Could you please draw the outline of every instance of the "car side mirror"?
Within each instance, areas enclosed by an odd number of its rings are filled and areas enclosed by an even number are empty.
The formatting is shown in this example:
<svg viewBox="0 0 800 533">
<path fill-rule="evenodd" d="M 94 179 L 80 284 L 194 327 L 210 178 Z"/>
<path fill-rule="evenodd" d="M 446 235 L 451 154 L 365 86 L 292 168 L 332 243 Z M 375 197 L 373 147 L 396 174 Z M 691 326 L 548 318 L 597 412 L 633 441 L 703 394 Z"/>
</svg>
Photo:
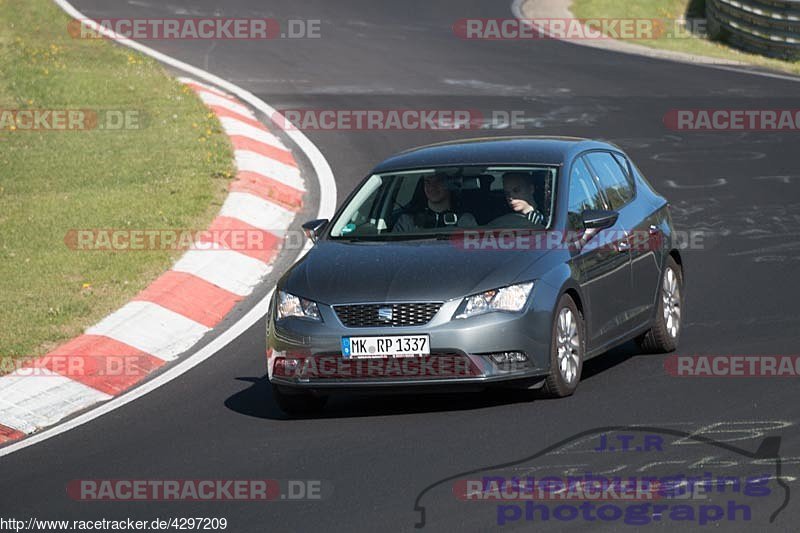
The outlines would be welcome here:
<svg viewBox="0 0 800 533">
<path fill-rule="evenodd" d="M 329 221 L 328 219 L 317 219 L 315 220 L 309 221 L 303 224 L 302 227 L 305 234 L 313 243 L 317 243 L 321 233 L 327 225 Z"/>
<path fill-rule="evenodd" d="M 581 216 L 584 228 L 589 229 L 594 229 L 599 230 L 606 229 L 614 225 L 619 217 L 619 213 L 615 211 L 605 210 L 584 210 Z"/>
</svg>

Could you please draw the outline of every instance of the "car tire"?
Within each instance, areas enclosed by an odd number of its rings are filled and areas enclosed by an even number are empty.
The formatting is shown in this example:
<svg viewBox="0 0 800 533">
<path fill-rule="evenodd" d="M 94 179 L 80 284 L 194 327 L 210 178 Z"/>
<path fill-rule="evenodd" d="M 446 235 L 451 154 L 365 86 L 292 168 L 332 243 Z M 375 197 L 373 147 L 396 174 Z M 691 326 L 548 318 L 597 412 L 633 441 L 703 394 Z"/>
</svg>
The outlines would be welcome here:
<svg viewBox="0 0 800 533">
<path fill-rule="evenodd" d="M 278 386 L 272 385 L 272 394 L 279 408 L 285 413 L 289 415 L 306 415 L 318 413 L 322 410 L 327 402 L 327 397 L 316 396 L 310 393 L 305 392 L 295 393 L 283 393 Z"/>
<path fill-rule="evenodd" d="M 585 330 L 583 317 L 572 298 L 565 294 L 560 299 L 555 311 L 551 334 L 550 369 L 541 391 L 544 397 L 555 398 L 570 396 L 575 392 L 580 381 L 585 350 Z"/>
<path fill-rule="evenodd" d="M 637 339 L 640 349 L 647 353 L 665 353 L 674 351 L 677 347 L 680 336 L 683 305 L 683 281 L 681 269 L 674 259 L 670 256 L 667 261 L 659 288 L 656 319 L 650 330 Z"/>
</svg>

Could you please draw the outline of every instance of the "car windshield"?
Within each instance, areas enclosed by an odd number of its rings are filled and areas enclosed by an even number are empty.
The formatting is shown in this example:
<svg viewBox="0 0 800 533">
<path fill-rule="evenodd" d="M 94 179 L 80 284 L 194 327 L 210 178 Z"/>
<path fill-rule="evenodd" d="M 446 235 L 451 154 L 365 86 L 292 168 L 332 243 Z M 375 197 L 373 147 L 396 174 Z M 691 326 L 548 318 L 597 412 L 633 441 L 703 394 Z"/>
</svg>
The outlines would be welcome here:
<svg viewBox="0 0 800 533">
<path fill-rule="evenodd" d="M 554 188 L 558 168 L 550 166 L 460 166 L 456 167 L 421 169 L 371 175 L 353 196 L 333 224 L 329 237 L 345 239 L 363 238 L 371 240 L 411 238 L 445 234 L 467 229 L 511 228 L 516 229 L 548 229 L 553 216 Z"/>
</svg>

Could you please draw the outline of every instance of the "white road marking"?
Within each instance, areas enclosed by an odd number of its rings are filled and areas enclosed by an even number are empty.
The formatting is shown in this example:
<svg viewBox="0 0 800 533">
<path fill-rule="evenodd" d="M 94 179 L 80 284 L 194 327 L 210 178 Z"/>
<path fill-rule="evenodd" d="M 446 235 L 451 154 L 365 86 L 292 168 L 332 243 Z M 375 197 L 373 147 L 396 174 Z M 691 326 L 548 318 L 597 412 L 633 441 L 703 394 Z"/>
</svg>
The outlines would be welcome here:
<svg viewBox="0 0 800 533">
<path fill-rule="evenodd" d="M 220 121 L 224 129 L 228 135 L 232 136 L 236 135 L 243 136 L 262 143 L 285 150 L 287 149 L 283 143 L 273 134 L 236 119 L 228 117 L 221 117 Z"/>
<path fill-rule="evenodd" d="M 209 328 L 182 315 L 149 301 L 131 301 L 86 331 L 87 334 L 107 336 L 164 360 L 172 360 L 190 348 L 208 332 Z"/>
<path fill-rule="evenodd" d="M 253 113 L 246 107 L 225 97 L 219 96 L 209 91 L 198 91 L 197 94 L 205 104 L 210 105 L 219 106 L 249 118 L 254 118 Z"/>
<path fill-rule="evenodd" d="M 262 279 L 272 270 L 271 266 L 259 260 L 236 251 L 228 250 L 190 250 L 185 253 L 177 263 L 173 266 L 173 270 L 192 274 L 228 291 L 241 296 L 248 296 Z"/>
<path fill-rule="evenodd" d="M 711 182 L 707 184 L 703 183 L 699 184 L 679 184 L 673 180 L 665 180 L 665 185 L 668 187 L 678 189 L 686 189 L 709 188 L 725 186 L 727 183 L 727 178 L 717 178 Z"/>
<path fill-rule="evenodd" d="M 236 218 L 260 229 L 277 233 L 289 227 L 296 214 L 276 204 L 247 193 L 231 192 L 224 203 L 220 212 L 220 216 L 227 216 Z"/>
<path fill-rule="evenodd" d="M 0 378 L 0 424 L 13 428 L 28 434 L 58 421 L 71 413 L 85 408 L 95 403 L 110 400 L 111 396 L 72 379 L 44 368 L 32 370 L 21 369 Z"/>
<path fill-rule="evenodd" d="M 289 186 L 302 191 L 306 190 L 304 181 L 299 170 L 295 167 L 280 162 L 251 151 L 243 150 L 236 150 L 235 155 L 237 166 L 239 171 L 251 171 L 274 179 Z"/>
</svg>

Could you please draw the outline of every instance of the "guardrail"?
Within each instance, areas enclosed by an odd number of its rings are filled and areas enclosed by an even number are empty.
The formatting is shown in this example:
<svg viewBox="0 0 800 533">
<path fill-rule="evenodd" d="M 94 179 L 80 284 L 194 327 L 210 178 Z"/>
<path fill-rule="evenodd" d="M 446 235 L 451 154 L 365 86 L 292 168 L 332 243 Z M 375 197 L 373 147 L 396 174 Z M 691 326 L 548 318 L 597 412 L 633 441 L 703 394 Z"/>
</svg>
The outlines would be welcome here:
<svg viewBox="0 0 800 533">
<path fill-rule="evenodd" d="M 800 59 L 800 0 L 706 0 L 706 13 L 708 24 L 708 32 L 711 38 L 722 40 L 745 50 L 769 56 L 795 60 Z"/>
</svg>

